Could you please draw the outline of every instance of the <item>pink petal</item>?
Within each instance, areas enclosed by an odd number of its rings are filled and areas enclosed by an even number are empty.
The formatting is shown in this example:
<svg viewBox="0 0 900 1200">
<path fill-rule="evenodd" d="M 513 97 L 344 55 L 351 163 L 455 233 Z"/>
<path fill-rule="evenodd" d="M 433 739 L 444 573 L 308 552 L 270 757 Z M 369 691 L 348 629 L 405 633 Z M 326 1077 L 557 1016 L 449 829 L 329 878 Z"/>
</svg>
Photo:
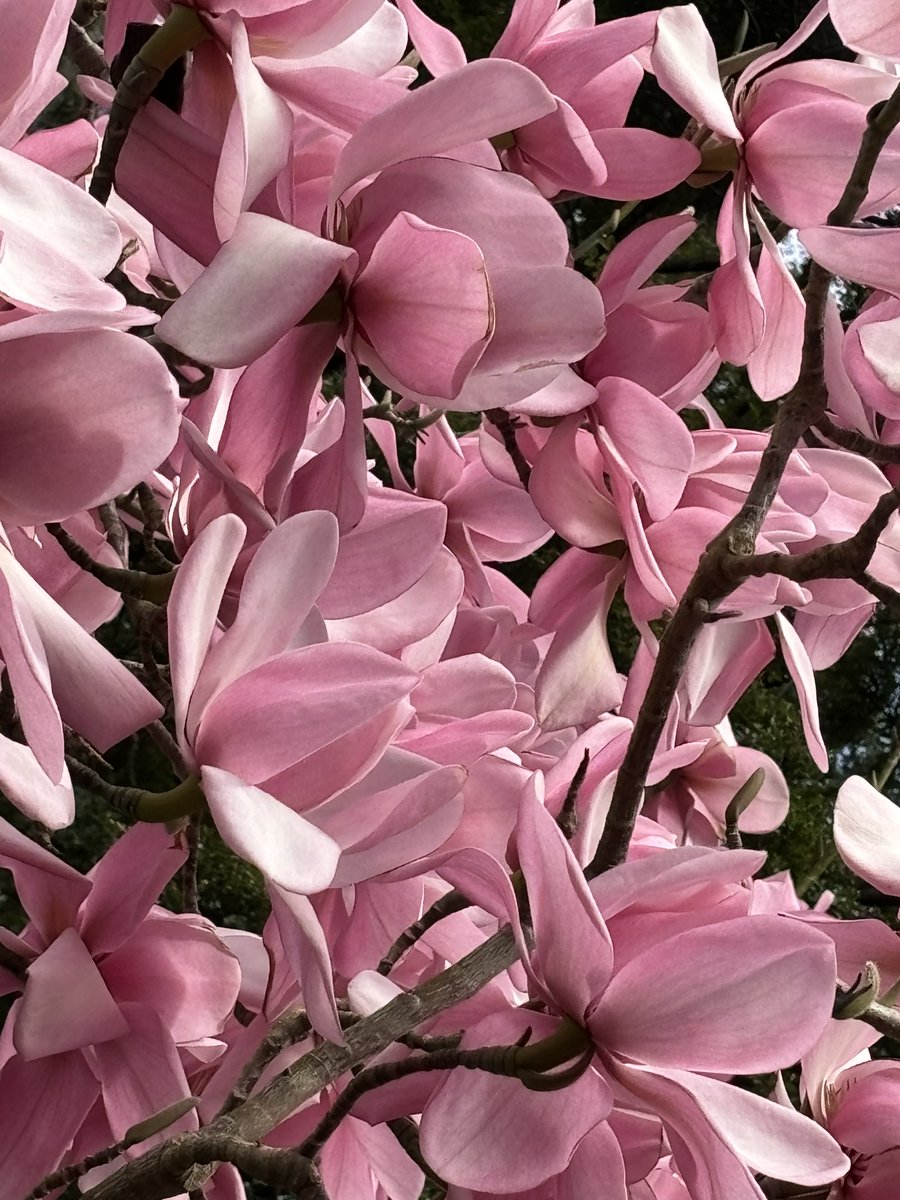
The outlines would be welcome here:
<svg viewBox="0 0 900 1200">
<path fill-rule="evenodd" d="M 66 5 L 58 0 L 35 0 L 20 12 L 6 0 L 0 10 L 4 24 L 10 30 L 10 36 L 5 40 L 0 65 L 0 122 L 3 144 L 14 147 L 41 112 L 64 87 L 64 79 L 56 70 L 64 46 L 69 16 Z"/>
<path fill-rule="evenodd" d="M 204 662 L 191 702 L 201 709 L 227 685 L 265 661 L 286 650 L 293 642 L 329 577 L 337 555 L 338 543 L 337 521 L 331 513 L 317 511 L 297 514 L 276 527 L 259 545 L 244 576 L 237 614 L 231 625 L 211 648 Z M 268 613 L 268 620 L 259 620 L 262 612 Z"/>
<path fill-rule="evenodd" d="M 148 1004 L 125 1004 L 123 1011 L 127 1019 L 127 1030 L 118 1040 L 95 1047 L 95 1061 L 102 1091 L 103 1103 L 113 1136 L 120 1139 L 129 1127 L 191 1094 L 175 1044 L 162 1019 Z M 153 1138 L 158 1144 L 177 1133 L 195 1129 L 199 1126 L 196 1112 L 192 1109 L 183 1117 Z"/>
<path fill-rule="evenodd" d="M 458 38 L 453 33 L 424 14 L 413 0 L 397 0 L 397 6 L 406 20 L 410 38 L 428 71 L 435 77 L 453 72 L 466 65 L 466 54 Z"/>
<path fill-rule="evenodd" d="M 900 14 L 892 0 L 870 0 L 862 6 L 851 0 L 829 0 L 829 14 L 841 39 L 849 48 L 861 53 L 892 60 L 900 58 Z"/>
<path fill-rule="evenodd" d="M 669 516 L 680 500 L 693 464 L 693 440 L 683 421 L 655 396 L 637 384 L 625 379 L 608 378 L 599 382 L 597 408 L 600 418 L 615 446 L 642 491 L 649 517 L 656 522 Z"/>
<path fill-rule="evenodd" d="M 650 198 L 674 188 L 698 168 L 701 160 L 699 151 L 684 138 L 664 136 L 651 130 L 636 128 L 611 128 L 592 131 L 592 138 L 607 167 L 607 176 L 598 194 L 622 200 Z"/>
<path fill-rule="evenodd" d="M 3 735 L 0 739 L 0 786 L 5 796 L 29 818 L 54 831 L 70 825 L 75 816 L 74 794 L 68 772 L 64 770 L 59 783 L 52 782 L 40 765 L 30 748 Z M 8 670 L 9 659 L 7 655 L 6 665 Z"/>
<path fill-rule="evenodd" d="M 0 146 L 0 230 L 3 236 L 3 256 L 0 265 L 0 293 L 15 303 L 33 309 L 93 308 L 99 311 L 120 309 L 125 305 L 121 295 L 102 280 L 116 264 L 122 245 L 122 234 L 112 216 L 81 188 L 22 156 Z"/>
<path fill-rule="evenodd" d="M 617 1063 L 616 1075 L 662 1118 L 674 1148 L 676 1163 L 696 1200 L 757 1200 L 760 1191 L 748 1172 L 755 1171 L 779 1179 L 815 1187 L 844 1176 L 850 1163 L 833 1138 L 810 1118 L 730 1084 L 681 1071 L 663 1071 Z"/>
<path fill-rule="evenodd" d="M 535 941 L 533 965 L 543 979 L 552 1004 L 581 1024 L 606 987 L 613 968 L 613 946 L 605 924 L 587 885 L 582 871 L 558 826 L 541 802 L 533 786 L 529 785 L 523 792 L 519 810 L 516 845 L 522 871 L 525 877 Z M 577 961 L 580 967 L 573 973 L 572 964 Z"/>
<path fill-rule="evenodd" d="M 3 415 L 0 425 L 0 517 L 5 523 L 26 525 L 64 519 L 85 508 L 91 508 L 128 489 L 155 470 L 175 446 L 181 405 L 170 375 L 160 355 L 140 339 L 116 330 L 94 329 L 89 331 L 16 337 L 0 345 L 0 367 L 5 381 Z M 91 471 L 84 471 L 86 446 L 91 446 Z M 121 397 L 129 395 L 128 410 L 123 410 Z"/>
<path fill-rule="evenodd" d="M 234 233 L 197 280 L 167 312 L 156 327 L 158 335 L 178 349 L 201 362 L 220 367 L 243 366 L 266 352 L 317 303 L 335 280 L 343 264 L 353 257 L 353 251 L 267 216 L 244 211 L 237 220 Z M 241 304 L 234 302 L 237 295 L 244 297 Z"/>
<path fill-rule="evenodd" d="M 26 1062 L 17 1056 L 9 1060 L 0 1071 L 0 1127 L 4 1131 L 0 1146 L 0 1175 L 3 1181 L 4 1200 L 23 1196 L 61 1162 L 94 1104 L 99 1092 L 97 1080 L 81 1053 L 76 1052 Z M 42 1130 L 40 1138 L 33 1135 L 37 1129 Z"/>
<path fill-rule="evenodd" d="M 775 613 L 775 619 L 786 665 L 797 690 L 800 702 L 802 722 L 808 749 L 815 764 L 823 773 L 829 770 L 828 754 L 819 725 L 817 696 L 815 678 L 806 650 L 793 627 L 781 613 Z"/>
<path fill-rule="evenodd" d="M 590 1022 L 595 1038 L 620 1055 L 656 1066 L 685 1068 L 712 1073 L 754 1073 L 790 1065 L 812 1046 L 830 1017 L 836 973 L 833 948 L 828 940 L 804 930 L 798 938 L 796 923 L 780 917 L 754 916 L 692 929 L 664 941 L 636 956 L 615 974 Z"/>
<path fill-rule="evenodd" d="M 126 830 L 90 871 L 91 889 L 79 914 L 79 929 L 84 940 L 95 957 L 107 954 L 115 949 L 137 929 L 159 897 L 161 892 L 185 861 L 187 853 L 178 835 L 171 834 L 161 825 L 139 823 Z"/>
<path fill-rule="evenodd" d="M 233 1010 L 240 986 L 241 974 L 238 960 L 225 946 L 209 923 L 192 915 L 176 916 L 159 912 L 148 916 L 130 938 L 102 960 L 100 972 L 119 1004 L 129 1001 L 150 1005 L 163 1021 L 171 1037 L 180 1044 L 219 1035 Z"/>
<path fill-rule="evenodd" d="M 846 781 L 839 790 L 834 812 L 834 840 L 841 857 L 855 874 L 888 895 L 900 895 L 900 809 L 861 777 L 853 776 Z"/>
<path fill-rule="evenodd" d="M 340 852 L 338 845 L 303 818 L 265 792 L 216 767 L 204 766 L 202 772 L 203 789 L 219 833 L 234 852 L 256 866 L 268 880 L 290 892 L 315 893 L 326 889 L 334 875 Z"/>
<path fill-rule="evenodd" d="M 493 329 L 494 319 L 492 299 L 482 254 L 473 240 L 451 230 L 435 228 L 409 213 L 400 212 L 381 235 L 367 263 L 353 284 L 350 300 L 357 323 L 357 336 L 372 345 L 379 357 L 401 383 L 415 391 L 449 400 L 455 395 L 478 360 Z M 441 276 L 441 288 L 435 291 L 435 278 Z M 359 354 L 365 359 L 364 345 Z"/>
<path fill-rule="evenodd" d="M 69 927 L 29 967 L 25 991 L 13 1030 L 13 1042 L 22 1059 L 27 1061 L 93 1045 L 120 1037 L 128 1031 L 128 1026 L 91 956 L 75 929 Z M 65 1005 L 60 1004 L 60 996 L 65 996 Z"/>
<path fill-rule="evenodd" d="M 446 1077 L 427 1104 L 420 1125 L 422 1151 L 427 1161 L 442 1178 L 460 1187 L 493 1192 L 521 1191 L 535 1186 L 566 1169 L 581 1138 L 609 1114 L 610 1098 L 606 1082 L 590 1070 L 574 1084 L 556 1093 L 529 1091 L 518 1080 L 501 1078 L 487 1073 L 455 1070 Z M 533 1042 L 552 1033 L 558 1022 L 539 1013 L 512 1010 L 489 1017 L 465 1032 L 464 1045 L 471 1046 L 512 1043 L 530 1026 Z"/>
<path fill-rule="evenodd" d="M 220 24 L 229 26 L 230 55 L 235 87 L 235 99 L 226 128 L 215 186 L 214 211 L 218 235 L 223 242 L 233 235 L 239 216 L 286 165 L 290 158 L 293 123 L 292 114 L 284 99 L 266 84 L 252 59 L 246 25 L 233 11 Z"/>
<path fill-rule="evenodd" d="M 515 129 L 555 110 L 556 101 L 538 77 L 518 64 L 503 60 L 480 60 L 420 87 L 372 119 L 349 141 L 338 160 L 331 187 L 332 203 L 358 181 L 405 159 L 432 156 Z"/>
<path fill-rule="evenodd" d="M 320 1036 L 339 1045 L 344 1045 L 344 1035 L 341 1028 L 334 992 L 333 971 L 326 937 L 312 904 L 306 896 L 271 885 L 269 891 L 272 902 L 272 911 L 277 923 L 285 956 L 295 977 L 301 986 L 303 999 L 313 1027 Z"/>
<path fill-rule="evenodd" d="M 624 576 L 624 569 L 613 569 L 606 576 L 603 584 L 588 591 L 561 623 L 540 668 L 535 686 L 535 701 L 538 720 L 543 730 L 565 729 L 570 726 L 593 723 L 599 715 L 617 708 L 623 699 L 623 682 L 616 669 L 609 646 L 607 623 L 609 609 Z"/>
<path fill-rule="evenodd" d="M 719 79 L 715 47 L 697 8 L 690 4 L 662 9 L 657 18 L 656 34 L 651 55 L 651 67 L 661 87 L 683 108 L 701 123 L 725 138 L 742 139 Z"/>
<path fill-rule="evenodd" d="M 227 514 L 212 521 L 195 539 L 180 565 L 168 604 L 170 620 L 169 649 L 174 708 L 180 737 L 187 724 L 190 701 L 210 645 L 225 587 L 244 541 L 245 527 L 237 517 Z M 191 739 L 200 716 L 200 711 L 192 713 L 187 735 Z"/>
<path fill-rule="evenodd" d="M 871 228 L 846 229 L 826 226 L 798 229 L 798 236 L 813 258 L 828 270 L 869 287 L 895 294 L 900 290 L 900 237 L 895 229 Z"/>
</svg>

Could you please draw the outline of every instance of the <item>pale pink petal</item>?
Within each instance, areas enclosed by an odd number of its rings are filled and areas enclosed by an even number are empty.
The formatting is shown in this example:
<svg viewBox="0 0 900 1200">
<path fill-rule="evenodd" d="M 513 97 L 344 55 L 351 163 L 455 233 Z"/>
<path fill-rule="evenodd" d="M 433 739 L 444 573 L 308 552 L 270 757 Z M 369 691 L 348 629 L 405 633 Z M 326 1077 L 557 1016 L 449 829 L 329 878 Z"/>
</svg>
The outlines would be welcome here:
<svg viewBox="0 0 900 1200">
<path fill-rule="evenodd" d="M 180 565 L 169 601 L 169 651 L 174 705 L 179 736 L 183 733 L 187 724 L 190 701 L 210 645 L 225 587 L 244 541 L 245 527 L 237 517 L 227 514 L 210 523 L 195 539 Z M 199 712 L 192 714 L 187 736 L 191 738 L 200 716 Z"/>
<path fill-rule="evenodd" d="M 333 878 L 340 851 L 336 843 L 303 818 L 265 792 L 216 767 L 205 766 L 202 770 L 204 792 L 217 827 L 225 842 L 236 854 L 255 865 L 269 881 L 289 891 L 305 894 L 323 891 Z"/>
<path fill-rule="evenodd" d="M 819 726 L 818 705 L 815 678 L 806 650 L 794 628 L 781 613 L 775 613 L 775 619 L 786 665 L 797 690 L 801 708 L 801 715 L 807 746 L 815 764 L 823 773 L 829 770 L 828 753 Z"/>
<path fill-rule="evenodd" d="M 790 1065 L 811 1047 L 830 1018 L 836 974 L 833 948 L 829 940 L 803 928 L 799 937 L 796 923 L 780 917 L 754 916 L 692 929 L 668 939 L 633 958 L 614 976 L 589 1024 L 596 1040 L 621 1055 L 656 1066 L 684 1068 L 713 1073 L 755 1073 Z"/>
<path fill-rule="evenodd" d="M 692 4 L 664 8 L 657 17 L 656 34 L 651 54 L 651 67 L 661 87 L 683 108 L 699 121 L 721 136 L 741 141 L 741 137 L 719 79 L 715 47 L 697 8 Z"/>
<path fill-rule="evenodd" d="M 244 211 L 237 220 L 234 233 L 197 280 L 168 311 L 156 327 L 159 336 L 178 349 L 201 362 L 220 367 L 242 366 L 266 352 L 315 305 L 335 280 L 343 264 L 353 257 L 353 251 L 268 216 Z"/>
<path fill-rule="evenodd" d="M 829 0 L 829 14 L 841 39 L 849 48 L 861 53 L 892 60 L 900 59 L 900 12 L 893 0 L 868 0 L 864 5 L 851 0 Z"/>
<path fill-rule="evenodd" d="M 11 872 L 23 908 L 30 918 L 44 945 L 49 944 L 62 932 L 74 925 L 79 907 L 90 891 L 90 882 L 72 867 L 0 818 L 0 866 Z"/>
<path fill-rule="evenodd" d="M 74 794 L 67 769 L 63 771 L 60 782 L 54 783 L 43 770 L 30 748 L 3 735 L 0 739 L 0 788 L 5 796 L 30 819 L 53 831 L 69 826 L 75 816 Z M 9 658 L 5 663 L 9 669 Z"/>
<path fill-rule="evenodd" d="M 25 990 L 13 1029 L 13 1042 L 20 1056 L 27 1061 L 93 1045 L 122 1036 L 128 1031 L 128 1026 L 91 956 L 75 929 L 69 927 L 29 967 Z M 60 1004 L 60 996 L 65 996 L 65 1004 Z"/>
<path fill-rule="evenodd" d="M 834 840 L 841 857 L 855 874 L 888 895 L 900 895 L 900 809 L 860 776 L 852 776 L 840 788 L 834 810 Z"/>
<path fill-rule="evenodd" d="M 502 60 L 480 60 L 422 86 L 370 120 L 347 144 L 338 161 L 331 187 L 331 198 L 334 202 L 353 184 L 404 159 L 438 155 L 473 142 L 508 132 L 555 110 L 556 100 L 536 75 L 514 62 Z"/>
<path fill-rule="evenodd" d="M 240 215 L 285 166 L 290 158 L 293 118 L 286 101 L 266 84 L 252 59 L 246 25 L 233 11 L 220 24 L 227 25 L 235 87 L 235 101 L 229 117 L 222 146 L 214 193 L 214 211 L 218 235 L 224 241 L 232 236 Z"/>
<path fill-rule="evenodd" d="M 0 295 L 27 308 L 54 310 L 71 307 L 114 311 L 124 306 L 123 297 L 102 279 L 115 266 L 122 248 L 122 234 L 112 216 L 81 188 L 26 158 L 0 147 L 0 232 L 3 238 L 3 254 L 0 263 Z"/>
<path fill-rule="evenodd" d="M 357 337 L 371 345 L 394 376 L 409 389 L 446 399 L 454 397 L 478 360 L 493 329 L 494 319 L 491 291 L 481 251 L 472 239 L 448 229 L 439 229 L 406 212 L 399 213 L 378 240 L 367 263 L 354 282 L 350 297 L 357 326 Z M 360 355 L 365 361 L 365 347 L 360 346 Z"/>
</svg>

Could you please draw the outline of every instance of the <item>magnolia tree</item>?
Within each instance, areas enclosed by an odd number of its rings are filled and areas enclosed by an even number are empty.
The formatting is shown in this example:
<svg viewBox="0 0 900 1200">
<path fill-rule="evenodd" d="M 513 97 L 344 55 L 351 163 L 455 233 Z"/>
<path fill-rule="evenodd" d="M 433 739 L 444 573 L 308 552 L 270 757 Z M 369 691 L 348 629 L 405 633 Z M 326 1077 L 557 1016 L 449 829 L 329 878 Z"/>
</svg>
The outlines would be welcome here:
<svg viewBox="0 0 900 1200">
<path fill-rule="evenodd" d="M 696 7 L 682 4 L 596 26 L 591 0 L 518 0 L 491 55 L 470 63 L 458 38 L 409 0 L 109 0 L 105 7 L 64 0 L 3 0 L 0 48 L 0 521 L 0 788 L 24 820 L 0 823 L 0 866 L 10 872 L 28 924 L 0 931 L 0 1199 L 83 1193 L 95 1200 L 237 1200 L 253 1182 L 308 1199 L 749 1200 L 763 1196 L 893 1200 L 900 1194 L 900 1066 L 869 1048 L 900 1031 L 900 943 L 887 924 L 812 910 L 740 835 L 774 830 L 788 813 L 789 792 L 775 762 L 731 736 L 728 712 L 779 650 L 797 687 L 810 756 L 826 772 L 813 672 L 839 660 L 879 604 L 900 604 L 900 231 L 869 220 L 900 202 L 900 3 L 820 0 L 785 45 L 749 48 L 720 63 Z M 833 839 L 845 864 L 888 896 L 900 896 L 900 813 L 865 780 L 852 777 L 837 794 Z M 272 907 L 262 935 L 216 927 L 199 912 L 195 874 L 204 824 L 261 873 Z M 652 278 L 696 228 L 691 210 L 643 221 L 639 202 L 724 177 L 728 185 L 716 230 L 721 264 L 707 277 L 660 285 Z M 123 833 L 85 876 L 54 852 L 51 835 L 76 819 L 73 780 L 115 808 Z M 723 363 L 746 365 L 754 392 L 772 406 L 769 432 L 727 428 L 703 394 Z M 131 736 L 153 739 L 171 764 L 168 790 L 116 786 L 103 771 L 106 749 Z M 604 249 L 596 279 L 580 270 L 556 206 L 583 195 L 621 204 L 593 240 Z M 648 73 L 683 118 L 680 138 L 627 124 L 633 97 Z M 78 64 L 89 119 L 28 132 L 62 86 L 62 54 Z M 526 560 L 554 534 L 565 547 L 527 595 L 493 564 Z M 639 639 L 627 676 L 615 669 L 606 631 L 612 603 L 626 606 Z M 857 61 L 797 61 L 796 50 L 828 19 Z M 133 658 L 116 659 L 93 635 L 124 606 Z M 841 314 L 834 274 L 872 291 L 855 320 Z M 779 245 L 792 228 L 811 257 L 799 288 Z M 183 911 L 160 907 L 160 893 L 180 873 Z M 767 1096 L 745 1083 L 776 1072 Z"/>
</svg>

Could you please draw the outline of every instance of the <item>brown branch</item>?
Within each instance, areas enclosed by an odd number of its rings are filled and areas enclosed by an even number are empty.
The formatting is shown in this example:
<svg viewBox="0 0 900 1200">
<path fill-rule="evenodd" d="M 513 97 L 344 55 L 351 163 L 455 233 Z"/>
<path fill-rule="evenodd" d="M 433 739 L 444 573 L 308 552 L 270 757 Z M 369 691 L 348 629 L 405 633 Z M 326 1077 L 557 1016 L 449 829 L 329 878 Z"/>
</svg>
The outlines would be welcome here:
<svg viewBox="0 0 900 1200">
<path fill-rule="evenodd" d="M 753 556 L 758 537 L 791 456 L 806 431 L 820 422 L 828 403 L 824 377 L 824 317 L 831 274 L 813 262 L 805 292 L 806 307 L 801 365 L 797 384 L 779 406 L 770 440 L 764 449 L 756 475 L 739 512 L 709 544 L 661 640 L 655 666 L 618 775 L 604 830 L 594 857 L 586 872 L 591 878 L 624 860 L 641 803 L 647 775 L 677 688 L 698 635 L 708 616 L 734 589 L 734 571 L 727 568 L 734 556 Z M 854 168 L 838 203 L 829 216 L 829 224 L 843 226 L 850 224 L 867 194 L 872 173 L 885 142 L 900 120 L 900 85 L 888 101 L 871 109 Z"/>
<path fill-rule="evenodd" d="M 432 904 L 417 921 L 400 934 L 379 963 L 377 969 L 379 974 L 387 975 L 403 954 L 431 928 L 444 918 L 472 906 L 470 902 L 458 889 L 452 889 Z"/>
<path fill-rule="evenodd" d="M 485 411 L 485 416 L 488 421 L 495 426 L 501 435 L 504 446 L 515 467 L 518 476 L 523 486 L 527 490 L 529 484 L 531 469 L 518 444 L 516 436 L 517 421 L 506 410 L 494 408 Z"/>
<path fill-rule="evenodd" d="M 184 831 L 188 852 L 188 856 L 180 871 L 180 879 L 182 895 L 182 912 L 200 914 L 198 875 L 201 814 L 195 814 L 188 818 Z"/>
<path fill-rule="evenodd" d="M 247 1100 L 265 1069 L 283 1048 L 300 1041 L 310 1033 L 311 1026 L 305 1009 L 298 1006 L 289 1008 L 274 1021 L 256 1051 L 244 1067 L 236 1083 L 221 1109 L 219 1115 L 229 1114 Z"/>
<path fill-rule="evenodd" d="M 900 465 L 900 445 L 886 445 L 868 437 L 859 432 L 836 425 L 825 413 L 816 423 L 816 430 L 831 442 L 843 449 L 867 458 L 879 465 Z"/>
<path fill-rule="evenodd" d="M 70 60 L 81 74 L 103 79 L 108 79 L 109 74 L 102 50 L 82 26 L 70 18 L 67 32 L 64 49 Z"/>
<path fill-rule="evenodd" d="M 773 552 L 741 558 L 736 556 L 724 564 L 726 571 L 732 573 L 736 584 L 749 577 L 758 577 L 773 574 L 801 583 L 822 579 L 855 579 L 868 578 L 868 568 L 880 537 L 891 518 L 900 506 L 900 486 L 882 495 L 873 510 L 854 535 L 842 541 L 822 546 L 806 553 L 795 555 Z"/>
<path fill-rule="evenodd" d="M 57 522 L 48 522 L 45 527 L 72 561 L 112 590 L 123 595 L 147 600 L 160 605 L 167 600 L 174 578 L 174 569 L 164 574 L 153 575 L 145 572 L 98 562 Z"/>
</svg>

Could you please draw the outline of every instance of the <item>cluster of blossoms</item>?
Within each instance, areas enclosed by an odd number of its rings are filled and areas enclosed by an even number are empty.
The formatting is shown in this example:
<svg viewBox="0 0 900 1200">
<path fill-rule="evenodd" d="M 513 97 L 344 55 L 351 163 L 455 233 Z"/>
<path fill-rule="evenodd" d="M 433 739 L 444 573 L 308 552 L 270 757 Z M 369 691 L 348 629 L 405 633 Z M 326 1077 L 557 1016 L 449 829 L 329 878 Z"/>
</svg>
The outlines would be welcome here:
<svg viewBox="0 0 900 1200">
<path fill-rule="evenodd" d="M 810 756 L 827 771 L 813 673 L 838 661 L 882 600 L 900 593 L 900 232 L 864 221 L 900 203 L 900 134 L 887 127 L 876 163 L 865 141 L 896 100 L 900 7 L 894 0 L 819 0 L 791 40 L 720 64 L 696 7 L 681 4 L 596 26 L 593 0 L 518 0 L 491 55 L 471 63 L 458 39 L 408 0 L 107 0 L 102 52 L 73 21 L 75 0 L 0 0 L 0 658 L 0 789 L 26 820 L 0 823 L 0 854 L 28 920 L 18 932 L 0 928 L 0 1200 L 54 1194 L 72 1180 L 92 1196 L 242 1198 L 241 1176 L 311 1165 L 298 1192 L 338 1200 L 418 1200 L 426 1184 L 451 1200 L 757 1200 L 766 1195 L 892 1200 L 900 1193 L 900 1067 L 870 1058 L 872 1005 L 889 1022 L 900 975 L 900 946 L 888 925 L 811 910 L 739 835 L 773 831 L 788 814 L 788 788 L 775 762 L 733 738 L 728 712 L 780 649 L 797 689 Z M 556 202 L 582 196 L 632 203 L 730 175 L 717 228 L 720 265 L 703 284 L 653 280 L 698 225 L 690 210 L 634 224 L 605 254 L 596 280 L 578 270 Z M 261 937 L 156 904 L 171 879 L 192 873 L 202 821 L 263 878 L 272 910 Z M 844 785 L 836 810 L 835 843 L 850 868 L 885 893 L 900 896 L 900 815 L 858 778 Z M 74 776 L 120 807 L 129 827 L 85 876 L 21 828 L 59 831 L 75 820 Z M 671 693 L 659 701 L 665 656 L 723 528 L 746 517 L 748 492 L 761 516 L 750 545 L 685 643 Z M 805 411 L 793 438 L 726 427 L 703 393 L 723 363 L 741 365 L 773 413 Z M 115 788 L 93 772 L 99 754 L 143 730 L 169 754 L 171 789 Z M 835 297 L 801 292 L 777 244 L 793 228 L 818 265 L 873 290 L 846 329 Z M 626 124 L 645 75 L 684 113 L 682 138 Z M 65 81 L 56 69 L 67 46 L 90 117 L 29 133 Z M 606 628 L 613 603 L 627 608 L 640 640 L 627 675 L 616 668 Z M 795 61 L 794 52 L 829 18 L 856 61 Z M 566 544 L 528 595 L 498 565 L 526 560 L 553 538 Z M 119 660 L 92 635 L 125 605 L 140 661 Z M 460 964 L 506 946 L 491 973 L 427 1006 Z M 799 1092 L 757 1096 L 737 1079 L 799 1065 Z M 622 815 L 639 742 L 645 749 L 640 815 Z M 366 1042 L 406 1000 L 423 1013 Z M 606 858 L 607 839 L 624 823 L 627 853 Z M 323 1071 L 303 1095 L 288 1090 L 306 1069 Z M 190 1164 L 165 1154 L 208 1145 Z"/>
</svg>

